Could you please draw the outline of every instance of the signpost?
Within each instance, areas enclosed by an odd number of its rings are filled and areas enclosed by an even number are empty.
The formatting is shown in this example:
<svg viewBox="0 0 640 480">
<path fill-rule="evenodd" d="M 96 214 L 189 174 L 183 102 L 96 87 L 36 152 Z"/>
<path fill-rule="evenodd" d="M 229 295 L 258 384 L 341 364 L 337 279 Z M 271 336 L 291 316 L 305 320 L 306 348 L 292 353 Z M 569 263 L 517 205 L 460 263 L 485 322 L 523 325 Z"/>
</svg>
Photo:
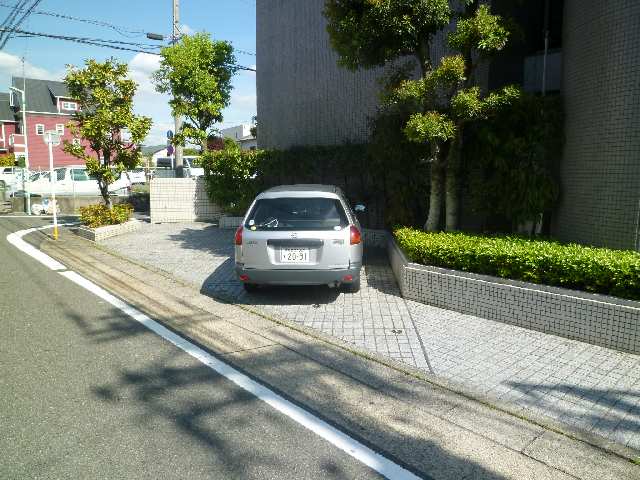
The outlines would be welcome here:
<svg viewBox="0 0 640 480">
<path fill-rule="evenodd" d="M 53 155 L 52 146 L 60 146 L 60 136 L 58 132 L 49 130 L 45 132 L 43 138 L 45 143 L 48 144 L 49 157 L 51 190 L 53 217 L 54 223 L 53 236 L 54 240 L 58 240 L 57 206 L 55 194 L 56 186 L 56 178 L 54 174 L 53 163 Z"/>
</svg>

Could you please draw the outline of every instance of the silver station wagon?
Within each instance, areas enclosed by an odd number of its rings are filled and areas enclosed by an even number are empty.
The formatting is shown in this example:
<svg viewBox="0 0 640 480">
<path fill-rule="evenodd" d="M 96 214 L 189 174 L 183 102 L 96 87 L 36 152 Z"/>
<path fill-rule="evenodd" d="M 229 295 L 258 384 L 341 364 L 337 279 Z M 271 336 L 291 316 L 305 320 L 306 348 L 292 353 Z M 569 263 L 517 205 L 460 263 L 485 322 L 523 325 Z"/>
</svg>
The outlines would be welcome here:
<svg viewBox="0 0 640 480">
<path fill-rule="evenodd" d="M 354 293 L 360 289 L 360 272 L 362 264 L 363 246 L 360 224 L 341 190 L 333 185 L 301 185 L 276 186 L 258 195 L 250 207 L 235 235 L 235 263 L 237 275 L 247 291 L 253 291 L 260 285 L 328 285 L 334 287 L 343 286 Z M 357 205 L 355 210 L 364 211 L 363 205 Z"/>
</svg>

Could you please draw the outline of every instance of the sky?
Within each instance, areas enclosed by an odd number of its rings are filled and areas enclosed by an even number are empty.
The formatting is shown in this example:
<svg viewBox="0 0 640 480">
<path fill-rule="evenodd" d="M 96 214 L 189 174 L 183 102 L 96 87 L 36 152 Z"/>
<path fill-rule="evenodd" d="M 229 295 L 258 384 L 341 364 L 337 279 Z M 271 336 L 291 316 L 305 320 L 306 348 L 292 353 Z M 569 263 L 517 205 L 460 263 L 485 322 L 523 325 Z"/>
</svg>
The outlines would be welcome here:
<svg viewBox="0 0 640 480">
<path fill-rule="evenodd" d="M 158 68 L 159 56 L 118 50 L 53 39 L 25 37 L 10 39 L 0 54 L 0 91 L 8 91 L 11 75 L 23 76 L 22 58 L 25 58 L 25 76 L 35 78 L 60 80 L 64 77 L 67 65 L 82 66 L 86 58 L 101 60 L 114 57 L 128 64 L 131 76 L 139 85 L 134 102 L 135 112 L 152 118 L 153 126 L 144 144 L 149 145 L 166 144 L 166 131 L 173 128 L 173 122 L 167 102 L 169 98 L 156 92 L 149 76 Z M 19 28 L 25 31 L 153 44 L 167 43 L 148 40 L 143 32 L 159 33 L 169 36 L 172 24 L 172 0 L 110 0 L 106 1 L 68 0 L 41 0 L 36 10 L 111 23 L 123 30 L 33 13 Z M 255 68 L 255 0 L 180 0 L 180 15 L 181 31 L 185 34 L 202 31 L 210 33 L 214 39 L 230 41 L 236 49 L 237 64 Z M 256 113 L 255 73 L 240 71 L 234 79 L 230 106 L 225 110 L 222 128 L 249 122 Z M 4 20 L 17 0 L 0 0 L 0 23 Z"/>
</svg>

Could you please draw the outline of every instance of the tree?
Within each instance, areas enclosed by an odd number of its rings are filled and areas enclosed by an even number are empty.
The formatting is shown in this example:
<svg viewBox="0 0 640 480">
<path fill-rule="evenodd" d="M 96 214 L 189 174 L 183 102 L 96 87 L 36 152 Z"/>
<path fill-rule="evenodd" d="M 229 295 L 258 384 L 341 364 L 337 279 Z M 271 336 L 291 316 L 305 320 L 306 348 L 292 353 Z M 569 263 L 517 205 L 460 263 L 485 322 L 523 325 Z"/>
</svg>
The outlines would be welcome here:
<svg viewBox="0 0 640 480">
<path fill-rule="evenodd" d="M 152 123 L 150 118 L 133 114 L 133 98 L 138 85 L 128 77 L 128 66 L 112 58 L 101 63 L 92 59 L 85 61 L 85 68 L 80 69 L 70 66 L 65 79 L 70 96 L 78 102 L 79 106 L 69 126 L 74 137 L 85 141 L 75 143 L 64 140 L 64 151 L 85 162 L 89 174 L 95 177 L 106 205 L 112 208 L 108 187 L 116 178 L 116 174 L 136 166 L 140 159 L 140 144 L 149 132 Z"/>
<path fill-rule="evenodd" d="M 252 125 L 250 129 L 250 134 L 255 138 L 257 138 L 258 128 L 257 117 L 255 114 L 251 119 Z"/>
<path fill-rule="evenodd" d="M 440 229 L 443 202 L 446 209 L 446 230 L 456 230 L 458 221 L 458 182 L 460 158 L 464 140 L 464 127 L 469 122 L 484 119 L 519 93 L 514 86 L 483 96 L 475 75 L 477 67 L 487 56 L 501 50 L 507 43 L 509 32 L 499 16 L 491 15 L 489 8 L 475 0 L 463 0 L 459 11 L 451 10 L 448 0 L 392 0 L 372 2 L 353 0 L 327 0 L 325 11 L 331 43 L 340 56 L 339 63 L 351 69 L 376 67 L 395 62 L 398 71 L 387 84 L 383 100 L 388 107 L 402 103 L 414 109 L 404 129 L 407 139 L 428 146 L 428 162 L 430 166 L 430 188 L 429 211 L 425 229 L 431 231 Z M 434 36 L 450 23 L 453 18 L 457 18 L 456 30 L 448 35 L 448 46 L 456 54 L 443 57 L 435 68 L 429 56 Z M 416 64 L 399 63 L 408 57 L 418 61 L 419 78 L 412 79 Z"/>
<path fill-rule="evenodd" d="M 214 125 L 223 120 L 222 110 L 230 104 L 231 80 L 237 70 L 233 48 L 229 42 L 212 40 L 208 33 L 198 33 L 191 36 L 184 36 L 176 44 L 162 49 L 160 68 L 154 75 L 154 81 L 158 92 L 170 94 L 172 98 L 169 103 L 174 116 L 185 118 L 181 131 L 175 133 L 173 140 L 174 145 L 184 145 L 188 142 L 200 145 L 203 152 L 207 149 L 207 138 L 214 133 Z"/>
</svg>

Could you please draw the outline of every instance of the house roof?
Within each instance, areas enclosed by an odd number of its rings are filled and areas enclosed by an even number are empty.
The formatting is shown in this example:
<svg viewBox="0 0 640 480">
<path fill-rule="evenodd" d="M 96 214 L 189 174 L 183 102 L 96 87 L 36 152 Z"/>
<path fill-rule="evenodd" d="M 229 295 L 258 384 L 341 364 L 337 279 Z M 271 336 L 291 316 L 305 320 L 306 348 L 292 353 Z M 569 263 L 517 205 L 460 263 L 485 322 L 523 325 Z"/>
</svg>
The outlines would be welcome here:
<svg viewBox="0 0 640 480">
<path fill-rule="evenodd" d="M 43 80 L 18 77 L 12 77 L 12 85 L 17 88 L 23 89 L 23 84 L 26 92 L 26 110 L 31 112 L 58 113 L 57 102 L 56 97 L 69 97 L 66 85 L 62 82 L 47 80 Z"/>
<path fill-rule="evenodd" d="M 167 148 L 167 145 L 158 145 L 154 146 L 142 146 L 141 151 L 142 155 L 152 155 L 158 152 Z"/>
<path fill-rule="evenodd" d="M 0 120 L 9 121 L 15 121 L 15 114 L 13 110 L 10 106 L 10 93 L 0 92 Z"/>
</svg>

